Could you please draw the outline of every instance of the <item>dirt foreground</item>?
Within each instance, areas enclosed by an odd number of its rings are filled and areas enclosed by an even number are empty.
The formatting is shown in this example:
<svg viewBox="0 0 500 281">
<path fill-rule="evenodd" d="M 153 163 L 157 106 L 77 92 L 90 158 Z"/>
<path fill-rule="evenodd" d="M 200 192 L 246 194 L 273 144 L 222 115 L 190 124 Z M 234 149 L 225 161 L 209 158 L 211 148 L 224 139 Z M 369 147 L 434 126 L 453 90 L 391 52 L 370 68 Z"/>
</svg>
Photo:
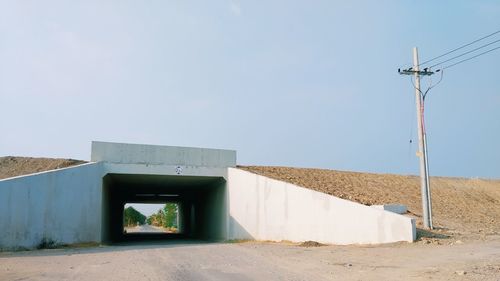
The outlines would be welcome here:
<svg viewBox="0 0 500 281">
<path fill-rule="evenodd" d="M 416 243 L 401 243 L 389 245 L 367 246 L 327 246 L 307 248 L 292 244 L 251 242 L 241 243 L 205 243 L 197 241 L 174 241 L 152 244 L 146 243 L 76 249 L 41 250 L 28 252 L 0 253 L 0 280 L 134 280 L 226 280 L 230 281 L 245 280 L 428 280 L 500 280 L 500 238 L 486 242 L 454 243 L 443 245 Z"/>
</svg>

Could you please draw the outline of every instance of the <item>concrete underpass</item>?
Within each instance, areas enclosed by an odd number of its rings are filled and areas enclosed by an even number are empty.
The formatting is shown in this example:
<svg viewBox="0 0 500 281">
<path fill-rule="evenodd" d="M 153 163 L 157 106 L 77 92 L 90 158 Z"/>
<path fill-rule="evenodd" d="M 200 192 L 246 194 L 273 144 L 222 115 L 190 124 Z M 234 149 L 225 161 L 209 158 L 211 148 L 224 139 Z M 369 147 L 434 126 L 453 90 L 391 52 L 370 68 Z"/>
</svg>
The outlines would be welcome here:
<svg viewBox="0 0 500 281">
<path fill-rule="evenodd" d="M 102 242 L 109 243 L 138 240 L 182 238 L 192 238 L 206 240 L 221 240 L 226 238 L 227 213 L 226 190 L 226 180 L 221 177 L 199 176 L 152 175 L 136 174 L 107 174 L 103 179 L 102 218 Z M 136 203 L 163 204 L 168 202 L 178 203 L 179 220 L 178 233 L 123 233 L 123 211 L 125 203 Z"/>
<path fill-rule="evenodd" d="M 414 219 L 349 201 L 326 194 L 242 170 L 236 167 L 236 151 L 228 150 L 100 142 L 92 142 L 91 163 L 67 168 L 0 180 L 0 249 L 34 248 L 46 244 L 59 245 L 90 242 L 111 243 L 133 240 L 183 238 L 207 240 L 233 240 L 241 239 L 283 241 L 298 241 L 314 240 L 322 243 L 343 244 L 361 244 L 390 243 L 400 241 L 413 241 L 416 236 L 416 228 Z M 176 203 L 177 233 L 170 233 L 161 230 L 154 233 L 125 232 L 123 218 L 124 206 L 129 203 L 157 204 Z"/>
</svg>

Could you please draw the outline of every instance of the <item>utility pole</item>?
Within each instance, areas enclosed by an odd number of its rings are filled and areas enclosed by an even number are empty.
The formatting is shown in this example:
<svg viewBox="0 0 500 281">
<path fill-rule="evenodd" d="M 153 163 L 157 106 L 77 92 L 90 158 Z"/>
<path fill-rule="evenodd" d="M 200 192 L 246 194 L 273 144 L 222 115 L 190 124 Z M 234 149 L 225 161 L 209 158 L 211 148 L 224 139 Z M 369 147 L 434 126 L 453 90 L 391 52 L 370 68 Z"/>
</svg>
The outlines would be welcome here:
<svg viewBox="0 0 500 281">
<path fill-rule="evenodd" d="M 398 70 L 399 73 L 405 75 L 413 75 L 415 79 L 415 93 L 416 99 L 417 121 L 418 130 L 419 148 L 417 155 L 420 161 L 420 178 L 421 186 L 422 208 L 424 228 L 433 229 L 432 218 L 432 209 L 430 188 L 429 173 L 427 154 L 427 147 L 426 134 L 424 120 L 424 95 L 420 89 L 420 76 L 429 76 L 435 73 L 426 68 L 422 71 L 420 70 L 419 65 L 418 51 L 416 47 L 413 50 L 413 67 L 405 70 Z"/>
</svg>

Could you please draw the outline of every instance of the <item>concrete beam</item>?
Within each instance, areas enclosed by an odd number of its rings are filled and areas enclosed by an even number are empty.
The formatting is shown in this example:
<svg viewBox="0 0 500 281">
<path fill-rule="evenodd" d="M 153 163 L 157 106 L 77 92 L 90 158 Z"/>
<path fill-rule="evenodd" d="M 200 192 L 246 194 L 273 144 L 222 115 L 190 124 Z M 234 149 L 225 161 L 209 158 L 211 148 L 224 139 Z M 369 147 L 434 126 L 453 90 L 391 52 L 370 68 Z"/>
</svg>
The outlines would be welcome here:
<svg viewBox="0 0 500 281">
<path fill-rule="evenodd" d="M 176 165 L 159 165 L 137 164 L 121 164 L 109 163 L 103 162 L 104 169 L 106 174 L 110 173 L 119 174 L 133 174 L 156 175 L 190 176 L 213 176 L 227 178 L 227 168 L 217 167 L 192 166 Z"/>
<path fill-rule="evenodd" d="M 209 167 L 236 167 L 236 151 L 230 150 L 185 147 L 165 146 L 134 144 L 115 143 L 92 141 L 91 161 L 96 162 L 105 162 L 121 164 L 137 164 L 160 165 L 200 166 Z"/>
</svg>

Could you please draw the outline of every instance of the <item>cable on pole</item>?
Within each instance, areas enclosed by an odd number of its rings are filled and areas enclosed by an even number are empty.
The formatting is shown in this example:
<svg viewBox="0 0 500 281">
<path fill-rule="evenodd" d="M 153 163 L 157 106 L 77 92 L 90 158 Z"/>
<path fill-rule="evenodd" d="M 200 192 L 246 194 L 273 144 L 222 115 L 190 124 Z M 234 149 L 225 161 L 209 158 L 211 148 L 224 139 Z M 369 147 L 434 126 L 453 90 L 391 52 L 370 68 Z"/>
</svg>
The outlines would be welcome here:
<svg viewBox="0 0 500 281">
<path fill-rule="evenodd" d="M 500 42 L 500 39 L 493 41 L 489 43 L 476 48 L 461 54 L 453 57 L 444 61 L 435 64 L 429 67 L 430 68 L 432 69 L 433 68 L 436 66 L 441 65 L 445 63 L 456 59 L 465 55 L 469 54 L 478 50 L 486 47 L 498 42 Z"/>
<path fill-rule="evenodd" d="M 423 62 L 419 64 L 419 66 L 423 65 L 440 58 L 452 53 L 469 46 L 480 41 L 481 41 L 494 35 L 500 33 L 500 30 L 499 30 L 492 33 L 478 39 L 466 44 L 456 48 L 443 54 L 428 60 Z"/>
<path fill-rule="evenodd" d="M 483 40 L 491 37 L 495 35 L 500 33 L 500 29 L 496 31 L 491 33 L 487 35 L 473 41 L 469 43 L 462 45 L 443 54 L 435 57 L 431 59 L 425 61 L 417 65 L 420 66 L 421 66 L 431 62 L 448 55 L 462 49 L 472 45 Z M 414 67 L 412 66 L 408 66 L 410 67 L 400 67 L 402 68 L 406 68 L 410 70 Z"/>
<path fill-rule="evenodd" d="M 411 82 L 414 88 L 420 92 L 422 99 L 422 101 L 425 101 L 425 99 L 430 90 L 440 84 L 443 78 L 444 71 L 441 70 L 440 80 L 435 84 L 433 85 L 431 81 L 431 84 L 427 89 L 425 92 L 423 92 L 418 88 L 416 86 L 414 82 L 413 81 L 413 77 L 410 77 Z"/>
<path fill-rule="evenodd" d="M 469 58 L 465 59 L 462 60 L 452 64 L 444 67 L 440 69 L 436 70 L 436 72 L 439 72 L 457 65 L 462 63 L 473 59 L 483 55 L 489 53 L 498 49 L 500 49 L 500 46 L 494 48 L 476 55 Z"/>
</svg>

